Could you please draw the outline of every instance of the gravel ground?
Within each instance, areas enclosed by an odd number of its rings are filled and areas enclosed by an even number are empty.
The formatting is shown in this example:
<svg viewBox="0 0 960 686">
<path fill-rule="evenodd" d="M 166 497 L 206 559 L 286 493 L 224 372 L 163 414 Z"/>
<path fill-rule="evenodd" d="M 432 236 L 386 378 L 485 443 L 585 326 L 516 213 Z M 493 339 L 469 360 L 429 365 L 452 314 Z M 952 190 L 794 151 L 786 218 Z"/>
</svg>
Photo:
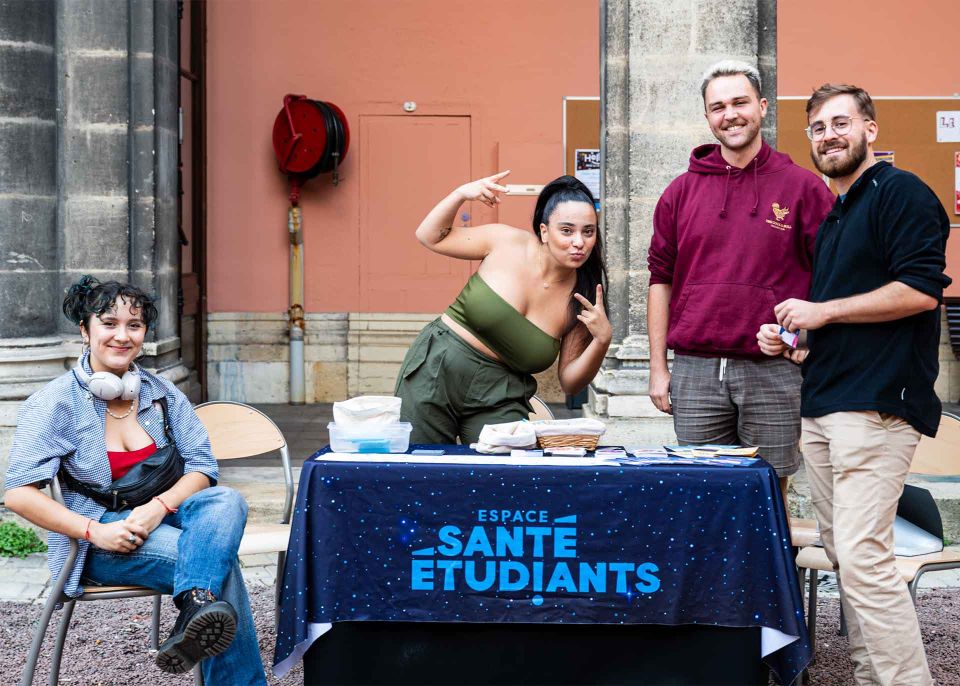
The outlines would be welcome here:
<svg viewBox="0 0 960 686">
<path fill-rule="evenodd" d="M 150 599 L 133 599 L 79 604 L 74 614 L 66 647 L 60 683 L 85 686 L 188 685 L 193 683 L 191 675 L 168 675 L 155 668 L 149 644 Z M 960 628 L 960 589 L 926 591 L 920 595 L 919 612 L 927 653 L 934 679 L 939 686 L 960 686 L 960 652 L 956 649 Z M 837 635 L 839 605 L 837 599 L 821 598 L 818 613 L 818 647 L 816 664 L 810 668 L 810 684 L 828 686 L 847 686 L 853 684 L 851 665 L 847 656 L 847 639 Z M 0 683 L 17 683 L 40 606 L 0 602 L 3 621 L 0 625 Z M 272 662 L 274 641 L 272 588 L 260 587 L 251 591 L 251 599 L 264 665 Z M 53 622 L 46 639 L 34 683 L 45 683 L 49 670 L 49 652 L 53 642 Z M 298 665 L 281 682 L 268 674 L 269 684 L 303 684 L 302 668 Z M 176 614 L 167 598 L 161 628 L 164 638 L 172 626 Z"/>
<path fill-rule="evenodd" d="M 960 686 L 960 651 L 957 646 L 960 635 L 960 589 L 937 589 L 919 593 L 918 601 L 918 613 L 927 656 L 933 678 L 937 686 Z M 846 637 L 838 635 L 839 619 L 839 600 L 834 598 L 819 598 L 817 624 L 817 651 L 815 664 L 810 667 L 810 684 L 828 686 L 850 686 L 854 685 L 852 665 L 848 657 L 848 645 Z"/>
<path fill-rule="evenodd" d="M 60 672 L 60 684 L 75 686 L 175 686 L 192 686 L 193 674 L 173 675 L 162 672 L 154 664 L 155 652 L 149 649 L 149 636 L 152 598 L 78 603 L 72 618 Z M 34 626 L 41 612 L 41 606 L 15 603 L 0 603 L 0 678 L 2 684 L 18 683 L 27 654 Z M 273 587 L 260 586 L 253 588 L 248 588 L 268 684 L 303 684 L 302 664 L 298 664 L 281 680 L 274 678 L 269 670 L 273 658 L 275 637 Z M 55 613 L 46 636 L 33 684 L 46 684 L 50 667 L 50 659 L 59 613 Z M 161 625 L 161 642 L 169 633 L 177 616 L 171 598 L 165 597 Z"/>
</svg>

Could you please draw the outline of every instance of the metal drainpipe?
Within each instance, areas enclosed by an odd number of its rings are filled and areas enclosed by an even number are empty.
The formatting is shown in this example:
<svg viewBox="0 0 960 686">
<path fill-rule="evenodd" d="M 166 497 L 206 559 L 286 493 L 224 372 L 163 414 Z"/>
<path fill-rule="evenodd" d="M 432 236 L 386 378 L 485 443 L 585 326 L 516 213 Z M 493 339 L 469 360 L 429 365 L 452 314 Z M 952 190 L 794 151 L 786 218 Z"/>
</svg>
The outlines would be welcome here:
<svg viewBox="0 0 960 686">
<path fill-rule="evenodd" d="M 289 402 L 293 405 L 305 404 L 304 334 L 305 325 L 303 304 L 304 300 L 303 236 L 302 232 L 301 211 L 297 205 L 291 205 L 288 214 L 288 226 L 290 245 L 290 282 L 289 287 L 291 304 L 288 312 L 289 324 L 289 348 L 290 370 L 289 387 L 290 391 Z"/>
</svg>

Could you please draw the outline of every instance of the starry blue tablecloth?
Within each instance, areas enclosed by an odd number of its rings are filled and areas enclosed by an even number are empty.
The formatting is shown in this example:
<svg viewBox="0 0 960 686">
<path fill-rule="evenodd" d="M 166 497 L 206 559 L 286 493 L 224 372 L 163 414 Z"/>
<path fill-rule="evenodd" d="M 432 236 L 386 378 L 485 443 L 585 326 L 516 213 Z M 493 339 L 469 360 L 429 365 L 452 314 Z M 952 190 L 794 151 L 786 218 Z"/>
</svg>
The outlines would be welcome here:
<svg viewBox="0 0 960 686">
<path fill-rule="evenodd" d="M 564 466 L 470 465 L 468 449 L 445 445 L 451 464 L 363 463 L 323 461 L 326 449 L 305 462 L 302 470 L 282 586 L 274 671 L 283 674 L 333 622 L 366 620 L 497 622 L 700 624 L 739 627 L 763 627 L 763 658 L 782 683 L 791 683 L 811 658 L 785 514 L 773 469 L 763 461 L 747 467 L 653 466 Z"/>
</svg>

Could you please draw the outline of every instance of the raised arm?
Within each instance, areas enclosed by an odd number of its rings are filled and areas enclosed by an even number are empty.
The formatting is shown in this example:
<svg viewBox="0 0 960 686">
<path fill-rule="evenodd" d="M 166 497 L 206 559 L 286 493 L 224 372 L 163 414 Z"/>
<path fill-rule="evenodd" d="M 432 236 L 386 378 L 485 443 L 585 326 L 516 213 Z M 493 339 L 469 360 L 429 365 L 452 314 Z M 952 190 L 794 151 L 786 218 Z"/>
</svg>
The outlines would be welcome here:
<svg viewBox="0 0 960 686">
<path fill-rule="evenodd" d="M 491 252 L 499 237 L 512 228 L 499 224 L 493 224 L 474 227 L 457 227 L 453 225 L 460 207 L 464 202 L 477 200 L 491 207 L 495 207 L 501 200 L 500 195 L 507 192 L 507 188 L 498 183 L 509 173 L 509 170 L 462 185 L 437 204 L 422 221 L 416 232 L 416 237 L 422 245 L 439 254 L 460 259 L 479 260 L 484 258 Z"/>
</svg>

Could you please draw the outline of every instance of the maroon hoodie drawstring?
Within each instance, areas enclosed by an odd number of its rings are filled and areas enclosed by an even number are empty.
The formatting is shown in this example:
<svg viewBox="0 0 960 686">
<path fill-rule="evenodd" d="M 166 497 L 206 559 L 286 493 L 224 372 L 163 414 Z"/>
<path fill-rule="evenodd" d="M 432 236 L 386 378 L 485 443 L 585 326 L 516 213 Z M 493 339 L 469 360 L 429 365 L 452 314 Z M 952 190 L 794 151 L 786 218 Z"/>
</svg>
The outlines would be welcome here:
<svg viewBox="0 0 960 686">
<path fill-rule="evenodd" d="M 727 175 L 725 181 L 722 205 L 719 216 L 722 218 L 726 217 L 726 207 L 728 188 L 729 182 L 731 175 L 732 171 L 732 167 L 729 165 L 726 166 L 727 171 Z"/>
<path fill-rule="evenodd" d="M 750 213 L 754 217 L 757 213 L 759 201 L 758 184 L 758 165 L 754 159 L 754 176 L 753 174 L 754 186 L 755 202 L 753 207 Z"/>
</svg>

